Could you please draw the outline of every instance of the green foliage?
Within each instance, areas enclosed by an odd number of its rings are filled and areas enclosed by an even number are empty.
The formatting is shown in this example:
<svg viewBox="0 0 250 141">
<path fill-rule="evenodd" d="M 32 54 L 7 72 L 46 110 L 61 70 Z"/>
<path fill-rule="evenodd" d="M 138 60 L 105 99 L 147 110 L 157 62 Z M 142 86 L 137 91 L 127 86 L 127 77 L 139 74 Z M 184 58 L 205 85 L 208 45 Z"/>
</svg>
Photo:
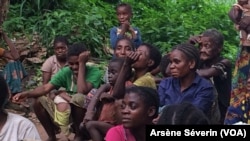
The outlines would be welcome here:
<svg viewBox="0 0 250 141">
<path fill-rule="evenodd" d="M 52 41 L 56 35 L 67 35 L 71 43 L 81 41 L 85 42 L 94 57 L 103 58 L 107 58 L 107 57 L 102 48 L 109 45 L 109 29 L 117 24 L 116 16 L 114 8 L 117 3 L 121 1 L 117 0 L 34 0 L 15 1 L 17 0 L 11 2 L 8 18 L 4 25 L 5 30 L 11 33 L 16 32 L 24 33 L 27 35 L 32 35 L 33 31 L 39 33 L 42 38 L 42 43 L 50 49 Z M 133 8 L 133 15 L 132 24 L 140 28 L 143 41 L 151 43 L 160 48 L 162 53 L 168 52 L 172 46 L 185 41 L 191 36 L 200 33 L 209 28 L 216 28 L 224 34 L 225 38 L 225 46 L 222 54 L 234 62 L 239 41 L 238 34 L 235 30 L 232 23 L 229 19 L 227 14 L 231 6 L 236 1 L 232 0 L 180 0 L 166 0 L 168 1 L 156 0 L 152 1 L 148 0 L 141 0 L 140 2 L 133 0 L 122 0 L 122 2 L 127 2 L 131 4 Z"/>
</svg>

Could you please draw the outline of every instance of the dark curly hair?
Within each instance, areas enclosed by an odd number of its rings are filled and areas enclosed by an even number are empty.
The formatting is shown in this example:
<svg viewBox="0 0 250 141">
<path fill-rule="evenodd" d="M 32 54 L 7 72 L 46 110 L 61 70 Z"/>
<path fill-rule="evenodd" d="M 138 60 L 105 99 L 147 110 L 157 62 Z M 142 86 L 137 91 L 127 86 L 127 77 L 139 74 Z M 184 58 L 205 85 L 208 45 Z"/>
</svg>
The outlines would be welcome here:
<svg viewBox="0 0 250 141">
<path fill-rule="evenodd" d="M 67 57 L 68 58 L 72 56 L 78 56 L 83 52 L 87 51 L 87 49 L 84 43 L 80 42 L 78 43 L 76 43 L 72 45 L 68 48 Z"/>
<path fill-rule="evenodd" d="M 157 124 L 164 125 L 206 125 L 210 124 L 210 121 L 203 111 L 202 111 L 196 107 L 192 104 L 191 103 L 183 102 L 184 103 L 170 105 L 165 107 L 160 115 L 160 117 L 157 123 Z"/>
<path fill-rule="evenodd" d="M 136 93 L 140 98 L 141 96 L 141 99 L 146 107 L 147 108 L 151 107 L 155 107 L 156 110 L 153 116 L 152 115 L 152 119 L 157 117 L 158 115 L 159 101 L 159 97 L 157 91 L 154 89 L 149 87 L 139 86 L 129 86 L 131 87 L 127 87 L 126 90 L 125 95 L 132 93 Z"/>
</svg>

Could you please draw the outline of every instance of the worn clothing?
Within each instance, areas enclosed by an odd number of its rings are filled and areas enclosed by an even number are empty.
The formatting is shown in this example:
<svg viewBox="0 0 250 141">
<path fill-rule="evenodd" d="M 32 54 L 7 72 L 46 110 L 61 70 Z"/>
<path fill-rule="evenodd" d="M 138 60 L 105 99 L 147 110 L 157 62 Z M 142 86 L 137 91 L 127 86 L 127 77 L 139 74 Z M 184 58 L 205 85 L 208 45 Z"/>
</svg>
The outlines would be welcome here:
<svg viewBox="0 0 250 141">
<path fill-rule="evenodd" d="M 55 105 L 54 101 L 50 98 L 46 96 L 42 96 L 38 98 L 38 100 L 49 114 L 52 119 L 54 120 L 55 109 Z M 84 104 L 84 101 L 86 96 L 82 94 L 75 94 L 73 95 L 72 95 L 70 103 L 78 107 L 82 108 Z"/>
<path fill-rule="evenodd" d="M 158 90 L 159 95 L 160 99 L 160 106 L 175 104 L 183 102 L 190 102 L 194 105 L 199 108 L 204 112 L 207 113 L 207 111 L 211 111 L 211 107 L 213 103 L 214 99 L 214 91 L 212 83 L 208 80 L 196 74 L 195 78 L 191 85 L 186 89 L 181 92 L 181 88 L 180 83 L 178 78 L 170 77 L 164 79 L 160 82 Z"/>
<path fill-rule="evenodd" d="M 224 121 L 225 116 L 227 111 L 227 109 L 230 104 L 231 86 L 232 74 L 232 70 L 231 66 L 228 66 L 221 62 L 215 63 L 217 64 L 212 65 L 212 67 L 221 71 L 222 72 L 221 75 L 212 77 L 211 79 L 217 91 L 218 95 L 218 104 L 221 117 L 220 122 L 223 123 Z M 218 61 L 220 61 L 224 58 L 220 58 L 220 60 Z"/>
<path fill-rule="evenodd" d="M 148 87 L 155 89 L 157 89 L 156 84 L 154 78 L 150 72 L 147 73 L 143 76 L 142 76 L 139 78 L 133 81 L 133 84 L 137 86 L 141 86 Z"/>
<path fill-rule="evenodd" d="M 73 73 L 69 67 L 64 67 L 57 73 L 56 73 L 54 77 L 52 77 L 49 83 L 50 83 L 58 88 L 62 87 L 66 89 L 67 93 L 72 94 L 70 95 L 77 93 L 77 87 L 76 82 L 73 81 Z M 86 81 L 91 83 L 92 84 L 94 88 L 98 88 L 101 82 L 101 78 L 102 74 L 100 70 L 97 67 L 93 66 L 86 66 Z"/>
<path fill-rule="evenodd" d="M 115 49 L 115 47 L 117 40 L 118 40 L 124 36 L 122 35 L 120 35 L 121 29 L 118 27 L 113 27 L 110 31 L 110 41 L 112 49 Z M 137 36 L 137 38 L 132 40 L 133 41 L 136 48 L 138 48 L 141 43 L 142 43 L 141 34 L 139 28 L 135 27 L 132 28 L 134 29 Z M 132 38 L 131 35 L 130 35 L 127 33 L 125 33 L 125 36 L 129 36 L 127 37 Z"/>
<path fill-rule="evenodd" d="M 134 136 L 130 131 L 129 129 L 126 129 L 122 126 L 124 125 L 117 125 L 117 126 L 110 128 L 107 133 L 105 139 L 105 141 L 136 141 L 135 137 Z"/>
<path fill-rule="evenodd" d="M 7 121 L 6 122 L 3 127 L 0 131 L 0 140 L 3 141 L 21 141 L 25 140 L 34 141 L 41 141 L 40 135 L 39 134 L 37 130 L 35 125 L 28 119 L 16 114 L 10 113 L 8 113 Z"/>
<path fill-rule="evenodd" d="M 64 67 L 65 66 L 61 66 L 59 62 L 57 60 L 56 55 L 52 55 L 54 56 L 51 56 L 47 59 L 46 59 L 41 68 L 42 71 L 44 72 L 48 72 L 52 74 L 51 77 L 53 77 L 60 69 Z"/>
</svg>

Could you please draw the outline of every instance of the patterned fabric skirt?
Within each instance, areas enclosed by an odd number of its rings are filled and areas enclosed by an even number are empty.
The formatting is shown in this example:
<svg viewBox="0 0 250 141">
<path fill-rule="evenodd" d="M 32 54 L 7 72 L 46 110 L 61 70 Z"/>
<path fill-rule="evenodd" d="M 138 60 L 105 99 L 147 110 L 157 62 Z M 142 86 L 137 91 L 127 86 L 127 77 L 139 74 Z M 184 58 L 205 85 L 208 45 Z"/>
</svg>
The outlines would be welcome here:
<svg viewBox="0 0 250 141">
<path fill-rule="evenodd" d="M 230 103 L 232 104 L 240 99 L 241 99 L 241 97 L 245 95 L 247 92 L 246 86 L 249 72 L 250 68 L 250 47 L 242 47 L 241 49 L 240 47 L 239 53 L 237 57 L 237 59 L 235 63 L 235 66 L 232 79 L 232 87 L 231 98 Z"/>
<path fill-rule="evenodd" d="M 5 66 L 5 67 L 3 71 L 3 75 L 10 90 L 12 94 L 13 94 L 17 93 L 22 92 L 22 79 L 26 77 L 27 75 L 27 73 L 24 68 L 21 62 L 19 61 L 12 61 L 8 62 Z"/>
<path fill-rule="evenodd" d="M 250 47 L 241 47 L 239 51 L 236 62 L 235 61 L 235 66 L 232 79 L 232 89 L 231 94 L 230 105 L 228 108 L 224 123 L 225 124 L 233 124 L 240 121 L 246 123 L 250 123 L 249 117 L 250 113 L 246 110 L 249 110 L 249 103 L 250 97 L 247 91 L 247 80 L 249 75 L 250 65 Z"/>
</svg>

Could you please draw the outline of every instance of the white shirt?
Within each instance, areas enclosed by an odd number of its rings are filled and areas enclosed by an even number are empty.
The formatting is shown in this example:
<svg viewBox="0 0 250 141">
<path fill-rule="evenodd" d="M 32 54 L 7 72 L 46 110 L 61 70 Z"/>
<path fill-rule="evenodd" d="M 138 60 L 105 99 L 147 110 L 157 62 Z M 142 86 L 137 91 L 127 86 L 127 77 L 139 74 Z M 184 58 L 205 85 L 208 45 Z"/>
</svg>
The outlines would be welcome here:
<svg viewBox="0 0 250 141">
<path fill-rule="evenodd" d="M 41 139 L 39 134 L 37 130 L 35 125 L 28 119 L 19 115 L 11 113 L 8 113 L 7 121 L 6 122 L 0 132 L 0 141 L 21 141 L 25 140 L 30 141 L 41 141 Z"/>
</svg>

